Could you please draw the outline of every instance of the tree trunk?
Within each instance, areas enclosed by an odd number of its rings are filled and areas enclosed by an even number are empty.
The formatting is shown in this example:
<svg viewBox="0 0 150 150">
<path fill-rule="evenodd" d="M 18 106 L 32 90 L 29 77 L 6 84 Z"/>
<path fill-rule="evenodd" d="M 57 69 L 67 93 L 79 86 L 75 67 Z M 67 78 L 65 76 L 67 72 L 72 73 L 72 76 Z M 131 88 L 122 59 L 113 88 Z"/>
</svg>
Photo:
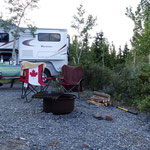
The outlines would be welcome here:
<svg viewBox="0 0 150 150">
<path fill-rule="evenodd" d="M 76 60 L 74 56 L 73 58 L 73 62 L 76 66 Z"/>
<path fill-rule="evenodd" d="M 11 60 L 13 65 L 16 65 L 15 57 L 16 57 L 15 51 L 16 47 L 16 39 L 15 37 L 13 44 L 12 59 L 13 60 Z"/>
<path fill-rule="evenodd" d="M 134 63 L 133 61 L 134 65 L 136 65 L 136 50 L 134 50 L 134 61 L 133 59 Z"/>
<path fill-rule="evenodd" d="M 150 53 L 148 56 L 149 60 L 149 65 L 150 63 Z"/>
</svg>

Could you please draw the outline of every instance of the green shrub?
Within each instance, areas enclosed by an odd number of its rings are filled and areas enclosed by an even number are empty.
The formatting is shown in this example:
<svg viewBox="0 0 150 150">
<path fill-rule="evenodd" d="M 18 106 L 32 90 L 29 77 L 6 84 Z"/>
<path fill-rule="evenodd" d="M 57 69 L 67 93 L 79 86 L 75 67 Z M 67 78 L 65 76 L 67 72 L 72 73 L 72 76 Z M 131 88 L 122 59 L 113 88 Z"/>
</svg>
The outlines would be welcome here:
<svg viewBox="0 0 150 150">
<path fill-rule="evenodd" d="M 109 85 L 111 80 L 110 77 L 110 70 L 107 68 L 105 67 L 104 69 L 101 65 L 94 63 L 90 63 L 92 64 L 87 64 L 83 66 L 84 68 L 84 86 L 87 88 L 89 88 L 93 90 L 103 90 L 104 86 L 105 86 Z"/>
<path fill-rule="evenodd" d="M 116 99 L 119 101 L 126 103 L 132 104 L 133 101 L 136 97 L 136 91 L 138 91 L 138 87 L 137 84 L 136 79 L 138 75 L 137 69 L 132 65 L 128 65 L 130 64 L 127 65 L 123 68 L 120 69 L 119 72 L 115 72 L 111 74 L 111 86 L 115 88 L 114 89 L 112 93 L 111 93 L 114 97 Z"/>
<path fill-rule="evenodd" d="M 92 63 L 88 63 L 88 62 L 83 65 L 84 71 L 84 88 L 87 88 L 93 90 L 101 90 L 107 93 L 112 95 L 116 100 L 126 104 L 133 105 L 140 109 L 142 111 L 148 111 L 150 112 L 150 66 L 148 63 L 139 63 L 135 66 L 134 64 L 130 63 L 122 65 L 118 65 L 117 67 L 112 70 L 106 67 L 103 68 L 100 64 Z"/>
<path fill-rule="evenodd" d="M 114 81 L 112 81 L 116 78 L 111 79 L 114 87 L 114 93 L 111 94 L 119 101 L 132 105 L 131 104 L 137 107 L 142 111 L 150 111 L 150 102 L 149 98 L 150 92 L 150 65 L 146 63 L 141 63 L 143 64 L 139 64 L 135 67 L 134 65 L 130 64 L 126 65 L 122 70 L 122 72 L 118 75 L 116 72 L 115 76 L 118 76 L 116 80 Z"/>
<path fill-rule="evenodd" d="M 140 97 L 143 99 L 140 100 L 139 109 L 144 112 L 150 112 L 150 95 L 147 95 L 145 98 L 143 97 L 144 98 Z"/>
</svg>

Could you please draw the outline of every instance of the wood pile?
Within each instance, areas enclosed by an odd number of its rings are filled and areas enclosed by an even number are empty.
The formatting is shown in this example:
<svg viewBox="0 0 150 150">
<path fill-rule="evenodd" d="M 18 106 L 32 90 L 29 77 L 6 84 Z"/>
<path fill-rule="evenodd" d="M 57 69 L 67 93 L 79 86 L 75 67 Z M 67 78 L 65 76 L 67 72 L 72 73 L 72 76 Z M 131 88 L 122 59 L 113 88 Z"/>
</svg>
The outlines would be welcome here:
<svg viewBox="0 0 150 150">
<path fill-rule="evenodd" d="M 110 96 L 111 95 L 102 92 L 96 91 L 94 91 L 92 96 L 91 96 L 90 100 L 87 101 L 88 104 L 92 104 L 90 103 L 100 106 L 107 106 L 111 105 Z"/>
</svg>

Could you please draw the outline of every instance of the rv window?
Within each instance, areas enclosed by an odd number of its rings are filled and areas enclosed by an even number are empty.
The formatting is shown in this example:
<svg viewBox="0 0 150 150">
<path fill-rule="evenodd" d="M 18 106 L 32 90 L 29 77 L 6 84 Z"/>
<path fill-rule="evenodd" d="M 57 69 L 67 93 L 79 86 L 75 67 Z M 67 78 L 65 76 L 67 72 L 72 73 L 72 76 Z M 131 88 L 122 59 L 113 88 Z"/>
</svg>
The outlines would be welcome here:
<svg viewBox="0 0 150 150">
<path fill-rule="evenodd" d="M 7 33 L 0 33 L 0 42 L 9 42 L 9 34 Z"/>
<path fill-rule="evenodd" d="M 50 36 L 50 41 L 54 41 L 59 42 L 60 40 L 60 34 L 55 33 L 51 33 Z"/>
<path fill-rule="evenodd" d="M 59 42 L 61 37 L 60 34 L 56 33 L 39 33 L 38 36 L 38 40 L 41 41 L 48 41 L 55 42 Z"/>
<path fill-rule="evenodd" d="M 38 36 L 38 40 L 41 41 L 49 41 L 49 34 L 47 33 L 39 33 Z"/>
</svg>

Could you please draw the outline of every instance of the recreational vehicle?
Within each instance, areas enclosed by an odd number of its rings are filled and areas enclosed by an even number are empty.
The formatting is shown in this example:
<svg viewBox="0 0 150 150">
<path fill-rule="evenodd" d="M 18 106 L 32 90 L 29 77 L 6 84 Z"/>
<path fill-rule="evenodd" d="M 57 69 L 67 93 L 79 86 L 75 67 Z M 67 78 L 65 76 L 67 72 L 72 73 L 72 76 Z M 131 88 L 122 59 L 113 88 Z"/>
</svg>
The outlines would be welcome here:
<svg viewBox="0 0 150 150">
<path fill-rule="evenodd" d="M 15 63 L 18 64 L 23 61 L 38 62 L 44 62 L 47 64 L 45 70 L 45 75 L 48 76 L 55 76 L 59 74 L 63 65 L 68 63 L 69 47 L 69 36 L 66 29 L 52 29 L 38 28 L 35 32 L 33 36 L 28 29 L 25 29 L 25 32 L 20 33 L 20 35 L 16 42 L 15 59 Z M 12 35 L 11 34 L 11 30 L 9 33 L 5 33 L 1 28 L 0 30 L 0 62 L 3 63 L 10 63 L 10 59 L 12 55 L 12 52 L 14 40 Z"/>
</svg>

